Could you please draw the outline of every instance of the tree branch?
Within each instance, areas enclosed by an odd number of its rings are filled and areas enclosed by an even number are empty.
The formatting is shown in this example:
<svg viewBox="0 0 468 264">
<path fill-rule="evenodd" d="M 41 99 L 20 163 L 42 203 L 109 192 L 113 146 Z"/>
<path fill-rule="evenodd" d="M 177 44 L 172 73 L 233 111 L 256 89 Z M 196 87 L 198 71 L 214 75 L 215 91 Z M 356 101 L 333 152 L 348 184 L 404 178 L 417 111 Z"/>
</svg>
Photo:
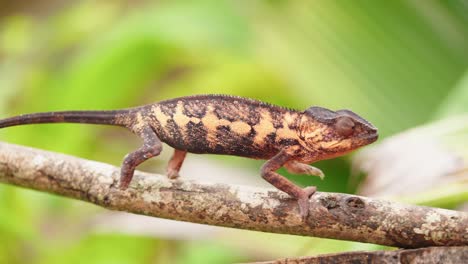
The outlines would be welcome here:
<svg viewBox="0 0 468 264">
<path fill-rule="evenodd" d="M 222 226 L 269 232 L 348 240 L 407 248 L 449 245 L 468 245 L 468 213 L 418 206 L 406 205 L 352 195 L 320 192 L 313 195 L 309 216 L 306 222 L 302 222 L 298 210 L 296 201 L 279 191 L 245 186 L 194 182 L 185 180 L 169 180 L 164 176 L 137 172 L 129 188 L 125 192 L 118 189 L 119 168 L 104 164 L 55 153 L 8 144 L 0 142 L 0 181 L 24 187 L 57 194 L 86 201 L 111 209 L 171 219 Z"/>
<path fill-rule="evenodd" d="M 251 264 L 312 264 L 337 263 L 369 264 L 376 263 L 432 263 L 465 263 L 468 258 L 468 247 L 433 247 L 414 249 L 408 249 L 388 251 L 368 251 L 346 252 L 342 253 L 321 255 L 312 257 L 288 258 L 271 261 L 248 263 Z"/>
</svg>

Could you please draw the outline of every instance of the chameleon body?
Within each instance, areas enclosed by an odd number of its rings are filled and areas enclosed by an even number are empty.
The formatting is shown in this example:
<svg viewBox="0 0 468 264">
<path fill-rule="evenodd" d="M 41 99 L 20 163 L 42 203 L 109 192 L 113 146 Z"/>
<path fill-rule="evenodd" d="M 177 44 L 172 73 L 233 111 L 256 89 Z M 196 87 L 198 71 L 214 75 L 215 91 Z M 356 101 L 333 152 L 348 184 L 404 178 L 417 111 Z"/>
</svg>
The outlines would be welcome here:
<svg viewBox="0 0 468 264">
<path fill-rule="evenodd" d="M 177 178 L 181 167 L 187 153 L 232 155 L 267 160 L 261 169 L 262 177 L 277 188 L 298 200 L 300 212 L 303 217 L 308 216 L 309 198 L 316 190 L 315 186 L 300 188 L 275 171 L 284 166 L 290 173 L 314 175 L 323 178 L 323 173 L 318 169 L 307 164 L 321 160 L 328 159 L 343 155 L 357 148 L 374 142 L 378 136 L 377 129 L 363 118 L 348 110 L 333 111 L 319 107 L 311 107 L 302 112 L 246 98 L 224 95 L 197 95 L 172 99 L 134 108 L 112 111 L 74 111 L 28 114 L 0 120 L 0 128 L 19 125 L 43 123 L 83 123 L 113 125 L 125 127 L 143 139 L 143 146 L 125 157 L 122 165 L 120 185 L 123 190 L 127 188 L 133 176 L 135 168 L 147 159 L 159 155 L 162 149 L 162 141 L 175 149 L 174 154 L 168 163 L 167 174 L 169 178 Z"/>
</svg>

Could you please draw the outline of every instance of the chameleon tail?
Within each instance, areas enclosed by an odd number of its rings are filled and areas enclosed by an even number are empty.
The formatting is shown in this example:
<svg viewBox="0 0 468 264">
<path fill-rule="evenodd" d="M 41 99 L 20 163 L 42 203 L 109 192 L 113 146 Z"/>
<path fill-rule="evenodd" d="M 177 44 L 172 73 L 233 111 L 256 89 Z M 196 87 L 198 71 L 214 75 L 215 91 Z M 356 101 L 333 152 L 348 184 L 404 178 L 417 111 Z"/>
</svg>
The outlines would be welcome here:
<svg viewBox="0 0 468 264">
<path fill-rule="evenodd" d="M 128 126 L 131 118 L 128 118 L 132 111 L 127 109 L 127 110 L 98 111 L 71 111 L 51 112 L 27 114 L 4 119 L 0 120 L 0 128 L 20 125 L 48 123 L 75 123 L 98 124 L 109 125 Z"/>
</svg>

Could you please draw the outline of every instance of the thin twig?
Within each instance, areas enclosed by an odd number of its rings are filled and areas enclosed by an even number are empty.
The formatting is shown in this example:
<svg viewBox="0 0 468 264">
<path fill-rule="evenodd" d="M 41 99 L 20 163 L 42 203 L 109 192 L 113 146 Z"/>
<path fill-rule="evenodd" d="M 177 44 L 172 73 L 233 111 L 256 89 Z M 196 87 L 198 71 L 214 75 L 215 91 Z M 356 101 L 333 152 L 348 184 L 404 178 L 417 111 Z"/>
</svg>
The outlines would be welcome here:
<svg viewBox="0 0 468 264">
<path fill-rule="evenodd" d="M 170 180 L 163 176 L 137 172 L 129 189 L 125 191 L 119 190 L 118 185 L 119 168 L 109 165 L 55 153 L 3 143 L 0 143 L 0 181 L 7 183 L 87 201 L 109 209 L 191 222 L 269 232 L 321 237 L 355 241 L 407 248 L 413 248 L 431 246 L 468 245 L 468 213 L 418 206 L 406 205 L 380 200 L 345 194 L 319 192 L 313 195 L 308 219 L 304 223 L 299 214 L 296 201 L 279 191 L 246 186 L 195 182 L 184 180 Z"/>
</svg>

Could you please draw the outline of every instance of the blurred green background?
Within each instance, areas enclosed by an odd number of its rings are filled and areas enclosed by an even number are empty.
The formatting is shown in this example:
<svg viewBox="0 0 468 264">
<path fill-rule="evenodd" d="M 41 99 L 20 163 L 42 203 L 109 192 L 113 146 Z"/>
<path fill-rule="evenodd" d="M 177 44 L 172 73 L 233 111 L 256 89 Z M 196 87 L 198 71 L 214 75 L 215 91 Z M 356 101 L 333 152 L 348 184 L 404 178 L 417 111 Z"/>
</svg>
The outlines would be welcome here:
<svg viewBox="0 0 468 264">
<path fill-rule="evenodd" d="M 349 1 L 217 1 L 213 0 L 187 1 L 70 1 L 41 0 L 37 1 L 0 1 L 0 118 L 24 113 L 63 110 L 126 108 L 178 96 L 205 93 L 224 93 L 244 96 L 299 109 L 314 105 L 335 109 L 349 108 L 365 117 L 378 127 L 382 139 L 412 127 L 440 119 L 468 112 L 468 2 L 463 0 L 435 1 L 373 1 L 369 0 Z M 88 204 L 10 186 L 0 185 L 0 263 L 224 263 L 273 259 L 282 257 L 373 248 L 363 244 L 217 228 L 177 223 L 112 213 Z M 66 124 L 16 127 L 0 130 L 0 140 L 69 154 L 118 165 L 125 154 L 139 146 L 139 139 L 119 128 Z M 321 191 L 354 192 L 356 186 L 350 184 L 350 157 L 317 163 L 327 176 L 324 181 L 309 177 L 288 175 L 291 179 L 303 185 L 317 184 Z M 182 172 L 197 178 L 196 171 L 210 171 L 212 166 L 220 166 L 216 171 L 242 170 L 242 175 L 257 175 L 262 162 L 238 158 L 188 155 L 202 164 L 200 170 Z M 162 156 L 144 164 L 139 169 L 162 173 L 171 151 L 167 145 Z"/>
</svg>

